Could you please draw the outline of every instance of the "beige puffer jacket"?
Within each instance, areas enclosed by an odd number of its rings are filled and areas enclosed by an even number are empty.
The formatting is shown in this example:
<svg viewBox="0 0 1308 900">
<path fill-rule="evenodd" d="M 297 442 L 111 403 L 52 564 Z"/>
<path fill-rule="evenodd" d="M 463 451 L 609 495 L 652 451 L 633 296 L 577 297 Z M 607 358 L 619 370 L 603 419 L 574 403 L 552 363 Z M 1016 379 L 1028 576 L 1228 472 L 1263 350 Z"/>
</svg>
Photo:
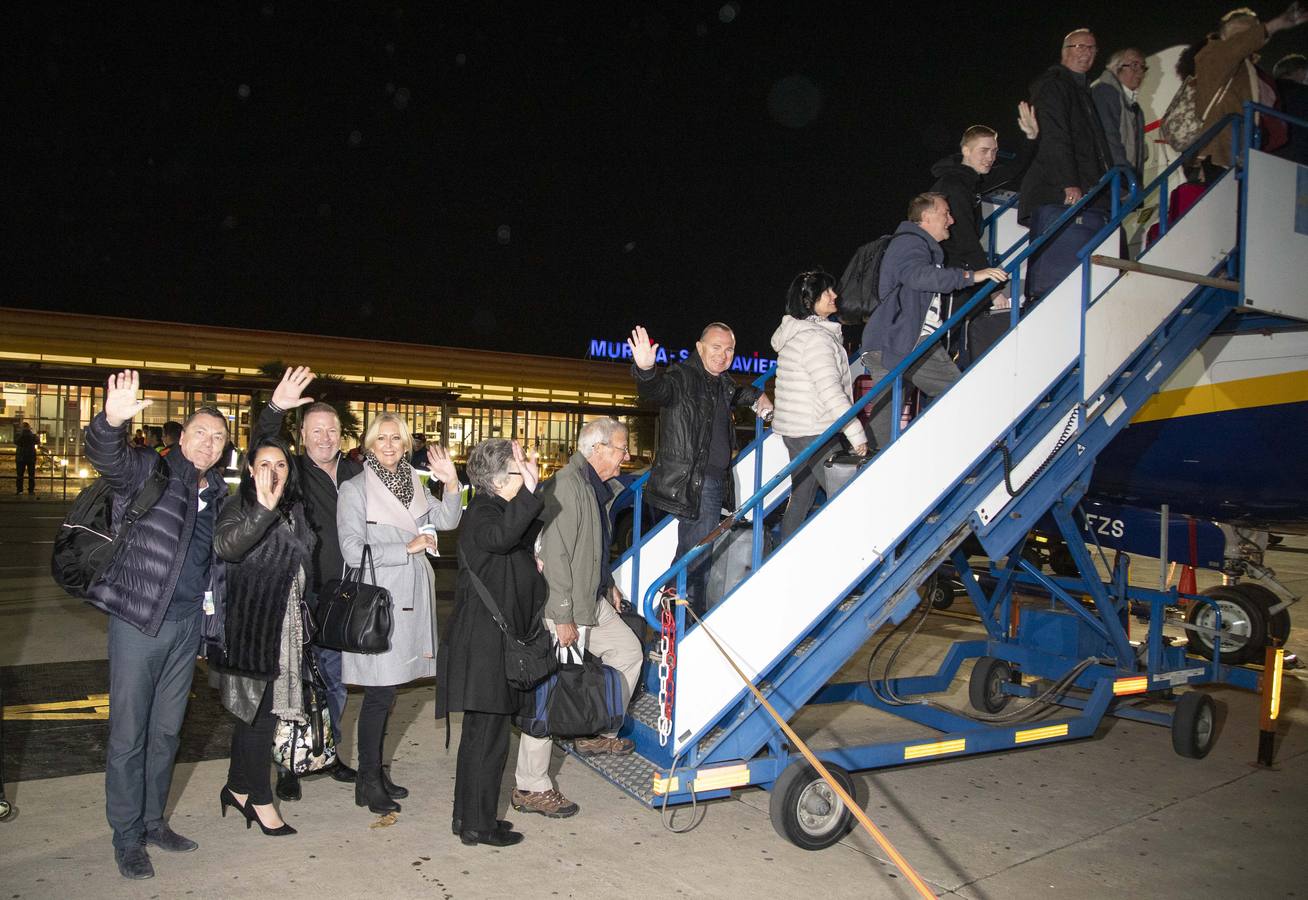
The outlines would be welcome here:
<svg viewBox="0 0 1308 900">
<path fill-rule="evenodd" d="M 838 323 L 813 317 L 801 320 L 786 314 L 771 339 L 771 345 L 778 354 L 773 421 L 772 426 L 777 433 L 790 437 L 814 436 L 822 433 L 852 405 L 852 379 L 846 352 L 841 343 L 841 331 Z M 852 447 L 866 442 L 866 437 L 860 422 L 856 417 L 842 430 Z"/>
</svg>

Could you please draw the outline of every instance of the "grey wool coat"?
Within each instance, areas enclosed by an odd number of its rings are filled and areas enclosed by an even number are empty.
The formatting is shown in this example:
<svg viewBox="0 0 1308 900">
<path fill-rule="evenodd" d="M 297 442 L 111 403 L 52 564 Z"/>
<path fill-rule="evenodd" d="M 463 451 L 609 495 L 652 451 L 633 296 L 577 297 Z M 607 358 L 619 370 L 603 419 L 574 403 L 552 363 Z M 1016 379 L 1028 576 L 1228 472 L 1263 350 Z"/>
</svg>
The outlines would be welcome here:
<svg viewBox="0 0 1308 900">
<path fill-rule="evenodd" d="M 414 498 L 406 509 L 371 470 L 365 467 L 363 472 L 340 485 L 337 509 L 337 527 L 341 551 L 346 567 L 359 567 L 365 543 L 370 546 L 375 576 L 365 568 L 362 579 L 388 589 L 392 596 L 394 625 L 389 650 L 379 654 L 342 653 L 342 682 L 365 686 L 393 686 L 436 675 L 435 655 L 437 644 L 433 571 L 425 553 L 409 554 L 406 548 L 424 524 L 433 524 L 439 531 L 456 528 L 462 515 L 460 491 L 446 491 L 443 501 L 437 501 L 414 475 Z"/>
</svg>

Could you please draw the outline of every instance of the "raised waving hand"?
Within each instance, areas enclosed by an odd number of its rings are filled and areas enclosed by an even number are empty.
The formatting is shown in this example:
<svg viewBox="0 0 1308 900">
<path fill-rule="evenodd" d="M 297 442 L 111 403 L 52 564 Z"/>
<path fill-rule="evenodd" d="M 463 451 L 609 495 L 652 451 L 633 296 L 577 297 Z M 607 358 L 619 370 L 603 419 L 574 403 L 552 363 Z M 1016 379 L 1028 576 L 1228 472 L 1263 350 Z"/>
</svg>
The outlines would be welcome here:
<svg viewBox="0 0 1308 900">
<path fill-rule="evenodd" d="M 140 411 L 152 404 L 152 399 L 138 399 L 140 387 L 139 373 L 134 370 L 124 370 L 118 374 L 110 376 L 107 381 L 104 409 L 106 420 L 112 427 L 117 427 L 136 416 Z"/>
<path fill-rule="evenodd" d="M 635 326 L 627 343 L 632 352 L 633 360 L 638 368 L 645 370 L 653 368 L 655 364 L 659 345 L 651 342 L 648 333 L 642 325 Z"/>
<path fill-rule="evenodd" d="M 281 380 L 275 389 L 271 399 L 274 406 L 283 411 L 287 411 L 313 402 L 313 398 L 303 396 L 303 392 L 311 381 L 315 378 L 315 374 L 307 366 L 287 367 Z"/>
</svg>

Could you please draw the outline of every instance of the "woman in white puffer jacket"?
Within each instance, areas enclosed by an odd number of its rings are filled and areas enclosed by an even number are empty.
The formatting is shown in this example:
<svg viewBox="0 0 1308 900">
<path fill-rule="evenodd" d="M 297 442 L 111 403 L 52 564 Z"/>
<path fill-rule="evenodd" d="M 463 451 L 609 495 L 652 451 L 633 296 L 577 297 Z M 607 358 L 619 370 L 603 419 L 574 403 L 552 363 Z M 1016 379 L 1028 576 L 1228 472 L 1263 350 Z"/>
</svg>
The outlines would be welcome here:
<svg viewBox="0 0 1308 900">
<path fill-rule="evenodd" d="M 831 318 L 837 311 L 833 277 L 822 270 L 802 273 L 793 280 L 787 292 L 787 312 L 770 341 L 778 356 L 772 429 L 781 435 L 792 460 L 835 422 L 852 404 L 852 380 L 847 353 L 842 344 L 840 325 Z M 781 526 L 782 541 L 799 528 L 812 508 L 818 485 L 830 496 L 844 483 L 831 477 L 835 470 L 824 464 L 841 446 L 841 434 L 836 435 L 793 474 L 790 499 Z M 867 440 L 861 421 L 855 416 L 841 432 L 855 453 L 863 457 L 867 452 Z"/>
</svg>

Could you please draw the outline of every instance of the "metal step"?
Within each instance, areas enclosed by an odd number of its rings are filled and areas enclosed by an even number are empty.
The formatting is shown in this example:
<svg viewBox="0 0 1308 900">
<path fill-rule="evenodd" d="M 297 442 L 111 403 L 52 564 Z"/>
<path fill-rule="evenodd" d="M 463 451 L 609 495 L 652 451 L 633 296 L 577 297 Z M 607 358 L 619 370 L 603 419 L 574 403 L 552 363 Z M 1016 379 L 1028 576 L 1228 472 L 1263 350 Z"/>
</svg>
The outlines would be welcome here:
<svg viewBox="0 0 1308 900">
<path fill-rule="evenodd" d="M 641 691 L 634 698 L 628 708 L 627 717 L 653 730 L 657 731 L 659 712 L 658 700 L 656 696 L 646 691 Z"/>
<path fill-rule="evenodd" d="M 655 798 L 654 789 L 654 777 L 660 773 L 660 769 L 651 761 L 637 753 L 633 752 L 625 755 L 601 754 L 588 758 L 573 754 L 581 762 L 598 772 L 610 781 L 648 805 L 652 806 Z"/>
</svg>

